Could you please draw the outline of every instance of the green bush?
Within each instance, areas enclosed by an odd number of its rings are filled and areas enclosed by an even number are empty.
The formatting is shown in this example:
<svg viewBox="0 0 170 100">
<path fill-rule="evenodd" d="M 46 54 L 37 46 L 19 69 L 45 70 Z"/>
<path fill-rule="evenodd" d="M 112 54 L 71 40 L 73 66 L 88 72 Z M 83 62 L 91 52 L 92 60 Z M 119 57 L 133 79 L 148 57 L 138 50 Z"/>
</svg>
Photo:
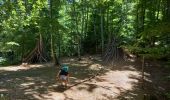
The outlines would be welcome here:
<svg viewBox="0 0 170 100">
<path fill-rule="evenodd" d="M 166 94 L 167 98 L 170 99 L 170 92 L 169 92 L 167 93 Z"/>
</svg>

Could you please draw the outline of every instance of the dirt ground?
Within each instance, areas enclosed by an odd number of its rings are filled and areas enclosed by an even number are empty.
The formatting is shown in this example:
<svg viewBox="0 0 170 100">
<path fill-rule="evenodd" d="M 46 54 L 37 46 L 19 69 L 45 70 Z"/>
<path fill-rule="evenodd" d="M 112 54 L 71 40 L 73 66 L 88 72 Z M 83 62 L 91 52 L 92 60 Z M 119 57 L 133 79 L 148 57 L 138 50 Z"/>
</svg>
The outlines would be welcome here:
<svg viewBox="0 0 170 100">
<path fill-rule="evenodd" d="M 69 87 L 71 88 L 66 89 L 62 88 L 59 84 L 58 80 L 55 78 L 59 68 L 57 66 L 53 66 L 49 63 L 45 64 L 38 64 L 25 66 L 16 66 L 0 67 L 0 100 L 58 100 L 143 100 L 147 98 L 151 98 L 152 96 L 147 97 L 146 95 L 151 93 L 155 94 L 156 89 L 161 91 L 159 92 L 165 91 L 170 88 L 168 84 L 165 88 L 160 86 L 168 83 L 163 81 L 161 77 L 162 73 L 159 72 L 162 72 L 157 70 L 151 71 L 148 67 L 145 74 L 145 83 L 143 84 L 144 88 L 142 88 L 141 77 L 141 66 L 139 62 L 124 62 L 117 64 L 116 63 L 111 66 L 107 66 L 102 63 L 100 56 L 93 56 L 89 57 L 87 56 L 83 57 L 81 61 L 79 61 L 75 58 L 64 58 L 62 62 L 70 66 L 69 71 L 70 69 L 70 82 Z M 81 81 L 88 79 L 92 76 L 99 72 L 100 70 L 100 74 L 93 78 L 84 82 Z M 158 76 L 154 76 L 154 72 L 158 74 Z M 158 96 L 156 100 L 167 100 L 165 99 L 158 99 Z M 157 82 L 159 84 L 152 85 Z"/>
</svg>

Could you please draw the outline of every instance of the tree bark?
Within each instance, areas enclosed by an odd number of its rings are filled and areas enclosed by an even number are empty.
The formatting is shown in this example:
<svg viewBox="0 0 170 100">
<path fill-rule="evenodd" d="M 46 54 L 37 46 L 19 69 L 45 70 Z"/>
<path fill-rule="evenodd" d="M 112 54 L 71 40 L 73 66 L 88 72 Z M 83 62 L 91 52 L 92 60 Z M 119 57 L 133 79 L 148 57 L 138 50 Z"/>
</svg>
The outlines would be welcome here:
<svg viewBox="0 0 170 100">
<path fill-rule="evenodd" d="M 85 29 L 84 34 L 85 32 L 85 38 L 87 36 L 88 26 L 88 22 L 89 16 L 88 18 L 89 14 L 89 9 L 87 5 L 86 8 L 86 18 L 85 25 Z M 87 4 L 87 1 L 85 0 L 85 4 Z"/>
<path fill-rule="evenodd" d="M 161 3 L 161 0 L 158 0 L 158 4 L 157 7 L 158 5 L 157 10 L 156 21 L 159 21 L 159 16 Z"/>
<path fill-rule="evenodd" d="M 101 6 L 100 11 L 100 25 L 101 31 L 100 29 L 101 33 L 101 45 L 102 53 L 103 55 L 104 49 L 104 34 L 103 21 L 103 8 Z"/>
<path fill-rule="evenodd" d="M 170 21 L 170 0 L 167 0 L 167 20 Z"/>
<path fill-rule="evenodd" d="M 144 89 L 144 71 L 145 61 L 145 57 L 143 55 L 142 62 L 142 89 Z"/>
<path fill-rule="evenodd" d="M 111 41 L 111 33 L 109 29 L 109 19 L 110 21 L 109 16 L 109 9 L 110 5 L 109 5 L 108 1 L 106 1 L 107 3 L 106 18 L 106 31 L 107 29 L 106 33 L 108 33 L 108 43 L 112 42 Z"/>
<path fill-rule="evenodd" d="M 94 36 L 95 40 L 95 51 L 97 54 L 97 47 L 98 49 L 97 43 L 97 39 L 96 26 L 96 20 L 95 13 L 96 15 L 95 9 L 94 7 L 93 16 L 94 14 L 93 23 L 94 32 L 95 38 Z"/>
<path fill-rule="evenodd" d="M 54 51 L 54 47 L 53 38 L 53 27 L 52 23 L 53 17 L 53 11 L 52 13 L 53 4 L 52 6 L 53 2 L 54 1 L 50 0 L 50 12 L 51 26 L 51 35 L 50 33 L 51 37 L 51 44 L 50 42 L 51 46 L 51 55 L 52 61 L 55 65 L 56 63 L 56 59 Z"/>
<path fill-rule="evenodd" d="M 140 24 L 142 24 L 141 31 L 145 30 L 144 29 L 145 19 L 145 13 L 146 7 L 145 9 L 146 5 L 146 0 L 143 0 L 142 3 L 142 13 L 141 11 L 142 15 L 141 13 L 142 20 L 141 18 L 142 23 Z"/>
<path fill-rule="evenodd" d="M 76 26 L 75 25 L 76 29 L 76 35 L 78 36 L 76 36 L 78 44 L 77 43 L 77 47 L 78 59 L 81 60 L 81 53 L 80 55 L 81 51 L 80 53 L 81 43 L 81 37 L 79 33 L 78 26 L 78 13 L 76 12 L 75 1 L 76 0 L 73 0 L 73 12 L 76 14 L 74 15 Z"/>
</svg>

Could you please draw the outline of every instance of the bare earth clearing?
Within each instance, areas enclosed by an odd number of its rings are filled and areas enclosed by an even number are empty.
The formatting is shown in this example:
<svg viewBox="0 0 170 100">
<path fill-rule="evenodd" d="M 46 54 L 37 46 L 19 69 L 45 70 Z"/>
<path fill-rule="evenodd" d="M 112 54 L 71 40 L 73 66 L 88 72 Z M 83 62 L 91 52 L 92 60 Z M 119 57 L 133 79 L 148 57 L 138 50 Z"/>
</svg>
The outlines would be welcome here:
<svg viewBox="0 0 170 100">
<path fill-rule="evenodd" d="M 62 100 L 143 100 L 143 91 L 141 87 L 140 79 L 141 79 L 140 65 L 132 62 L 117 64 L 113 66 L 109 67 L 102 64 L 100 57 L 96 56 L 92 56 L 90 60 L 88 57 L 83 57 L 82 61 L 77 61 L 77 59 L 71 58 L 64 59 L 63 62 L 69 65 L 70 67 L 71 78 L 70 79 L 70 86 L 73 86 L 67 89 L 62 89 L 59 84 L 55 78 L 58 68 L 51 65 L 52 64 L 34 65 L 29 65 L 28 67 L 18 66 L 0 67 L 0 94 L 1 98 L 7 98 L 3 100 Z M 101 74 L 90 80 L 86 81 L 74 86 L 73 85 L 82 81 L 96 74 L 102 68 Z M 147 74 L 149 78 L 149 74 L 145 73 Z"/>
</svg>

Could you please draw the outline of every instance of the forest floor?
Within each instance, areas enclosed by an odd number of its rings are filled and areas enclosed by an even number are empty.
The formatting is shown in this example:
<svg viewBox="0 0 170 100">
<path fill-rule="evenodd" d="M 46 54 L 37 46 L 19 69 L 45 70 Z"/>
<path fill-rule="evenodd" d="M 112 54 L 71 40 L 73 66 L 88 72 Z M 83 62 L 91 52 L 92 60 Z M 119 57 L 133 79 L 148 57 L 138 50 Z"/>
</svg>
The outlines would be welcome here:
<svg viewBox="0 0 170 100">
<path fill-rule="evenodd" d="M 146 65 L 145 70 L 145 80 L 143 86 L 141 80 L 141 64 L 139 61 L 135 62 L 131 62 L 131 61 L 119 63 L 115 63 L 111 66 L 106 66 L 102 61 L 100 56 L 84 56 L 80 62 L 75 58 L 63 58 L 63 63 L 70 65 L 70 85 L 69 83 L 70 88 L 66 89 L 61 88 L 58 81 L 56 79 L 56 75 L 59 68 L 56 67 L 49 63 L 45 64 L 37 64 L 25 66 L 19 65 L 21 66 L 16 66 L 0 67 L 0 100 L 59 100 L 144 100 L 144 98 L 157 98 L 157 100 L 167 100 L 161 95 L 170 90 L 170 85 L 168 85 L 170 82 L 167 78 L 169 74 L 167 70 L 162 68 L 159 66 L 153 64 Z M 96 75 L 100 70 L 100 74 L 93 78 L 89 80 L 82 82 L 82 81 L 87 79 L 92 76 Z"/>
</svg>

